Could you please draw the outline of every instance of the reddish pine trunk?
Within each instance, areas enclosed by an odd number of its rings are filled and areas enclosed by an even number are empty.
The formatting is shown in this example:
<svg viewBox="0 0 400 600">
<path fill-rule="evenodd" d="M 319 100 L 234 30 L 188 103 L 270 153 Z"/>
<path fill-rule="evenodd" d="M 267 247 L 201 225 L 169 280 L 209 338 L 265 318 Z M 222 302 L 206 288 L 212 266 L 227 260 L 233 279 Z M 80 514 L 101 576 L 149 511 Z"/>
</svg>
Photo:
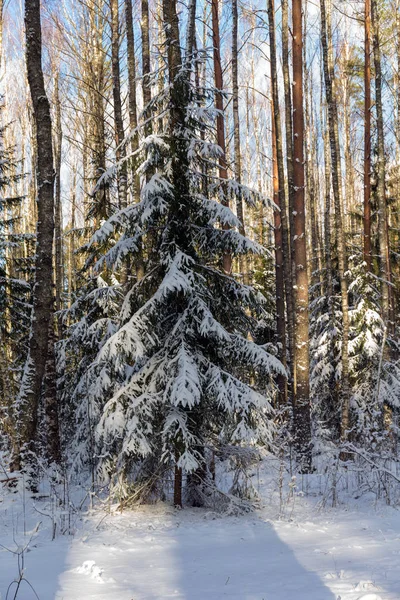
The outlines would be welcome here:
<svg viewBox="0 0 400 600">
<path fill-rule="evenodd" d="M 215 94 L 215 103 L 218 111 L 217 118 L 217 143 L 220 147 L 222 151 L 222 155 L 219 159 L 219 177 L 223 180 L 227 179 L 226 151 L 223 106 L 223 97 L 222 93 L 223 87 L 223 79 L 220 52 L 219 16 L 218 11 L 219 0 L 212 0 L 212 22 L 213 42 L 214 72 Z M 223 268 L 226 273 L 231 273 L 232 265 L 232 257 L 228 254 L 223 255 Z M 229 200 L 226 195 L 226 191 L 223 186 L 224 195 L 221 201 L 224 206 L 229 206 Z M 224 228 L 229 229 L 225 225 Z"/>
</svg>

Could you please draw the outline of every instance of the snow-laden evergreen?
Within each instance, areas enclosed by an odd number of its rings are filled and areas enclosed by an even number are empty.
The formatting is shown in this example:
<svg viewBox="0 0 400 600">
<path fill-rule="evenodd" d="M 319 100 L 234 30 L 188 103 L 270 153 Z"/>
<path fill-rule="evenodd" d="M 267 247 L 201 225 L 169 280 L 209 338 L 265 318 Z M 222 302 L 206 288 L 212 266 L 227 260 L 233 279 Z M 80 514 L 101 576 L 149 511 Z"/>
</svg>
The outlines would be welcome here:
<svg viewBox="0 0 400 600">
<path fill-rule="evenodd" d="M 0 409 L 0 435 L 4 432 L 11 433 L 12 424 L 12 401 L 20 381 L 22 366 L 26 356 L 26 348 L 30 322 L 31 262 L 29 255 L 29 234 L 21 233 L 20 228 L 22 196 L 17 193 L 18 183 L 22 176 L 19 172 L 21 167 L 15 157 L 15 149 L 6 145 L 5 140 L 6 126 L 0 126 L 0 133 L 0 394 L 1 398 Z"/>
<path fill-rule="evenodd" d="M 390 440 L 390 429 L 395 427 L 397 419 L 390 419 L 391 425 L 385 424 L 385 412 L 394 410 L 394 416 L 399 409 L 400 387 L 400 373 L 397 358 L 398 353 L 391 334 L 385 329 L 390 325 L 384 323 L 380 315 L 380 282 L 374 275 L 365 271 L 365 263 L 357 264 L 351 270 L 352 282 L 349 288 L 353 298 L 353 307 L 350 313 L 352 335 L 349 341 L 349 351 L 352 379 L 352 407 L 354 414 L 354 439 L 363 445 L 376 448 L 376 443 Z"/>
<path fill-rule="evenodd" d="M 400 372 L 397 358 L 398 351 L 394 341 L 395 337 L 388 332 L 380 314 L 381 293 L 379 279 L 366 270 L 366 265 L 358 254 L 350 257 L 347 275 L 349 282 L 349 318 L 350 322 L 349 339 L 350 429 L 349 436 L 350 441 L 366 449 L 376 448 L 377 444 L 386 443 L 387 448 L 391 446 L 392 433 L 397 427 L 396 415 L 398 411 L 400 386 Z M 311 386 L 313 398 L 312 406 L 314 415 L 315 448 L 318 452 L 328 440 L 335 445 L 340 437 L 340 417 L 341 413 L 340 394 L 342 327 L 342 314 L 334 279 L 334 295 L 329 299 L 325 293 L 316 297 L 311 304 Z M 385 413 L 388 420 L 385 426 Z"/>
<path fill-rule="evenodd" d="M 60 346 L 59 368 L 70 374 L 64 379 L 64 405 L 73 401 L 79 423 L 78 440 L 82 460 L 94 458 L 102 477 L 109 477 L 116 471 L 134 476 L 159 466 L 174 467 L 186 474 L 207 470 L 207 456 L 225 447 L 270 442 L 273 431 L 274 374 L 285 373 L 280 361 L 264 347 L 253 340 L 258 320 L 266 318 L 265 297 L 222 270 L 222 256 L 265 252 L 263 247 L 239 234 L 239 221 L 232 211 L 218 200 L 229 198 L 232 202 L 239 186 L 236 182 L 219 180 L 214 164 L 222 151 L 212 142 L 214 112 L 207 92 L 200 98 L 193 92 L 186 69 L 181 68 L 173 84 L 167 90 L 169 97 L 169 113 L 166 132 L 144 138 L 134 162 L 141 160 L 140 172 L 142 181 L 141 201 L 115 213 L 95 232 L 87 245 L 86 273 L 92 273 L 102 285 L 81 291 L 79 299 L 65 317 L 69 319 L 80 318 L 71 325 L 67 340 Z M 241 196 L 253 204 L 261 198 L 244 186 L 240 186 Z M 139 256 L 145 263 L 145 275 L 138 280 L 134 273 Z M 102 184 L 113 176 L 114 169 L 104 175 Z M 75 352 L 82 344 L 86 350 Z"/>
</svg>

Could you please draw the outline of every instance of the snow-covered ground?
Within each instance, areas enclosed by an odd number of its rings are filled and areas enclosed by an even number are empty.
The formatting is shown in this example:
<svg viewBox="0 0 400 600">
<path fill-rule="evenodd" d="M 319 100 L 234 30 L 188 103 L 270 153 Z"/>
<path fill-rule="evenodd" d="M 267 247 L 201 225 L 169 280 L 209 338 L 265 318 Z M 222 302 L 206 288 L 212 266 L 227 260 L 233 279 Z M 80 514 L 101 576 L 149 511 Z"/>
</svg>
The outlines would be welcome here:
<svg viewBox="0 0 400 600">
<path fill-rule="evenodd" d="M 55 510 L 57 520 L 69 518 L 50 507 L 48 498 L 33 501 L 21 490 L 13 494 L 0 485 L 0 599 L 6 600 L 8 587 L 18 575 L 22 557 L 18 552 L 28 544 L 23 554 L 24 578 L 16 595 L 16 582 L 9 589 L 8 598 L 51 600 L 146 600 L 159 599 L 216 600 L 225 598 L 235 600 L 400 600 L 400 511 L 372 502 L 372 498 L 349 501 L 336 508 L 321 508 L 320 498 L 297 495 L 285 505 L 284 515 L 279 518 L 274 496 L 264 494 L 264 507 L 255 513 L 241 516 L 221 516 L 209 510 L 197 509 L 176 510 L 164 503 L 121 513 L 98 508 L 88 513 L 72 516 L 73 537 L 56 533 L 54 542 L 51 516 Z"/>
</svg>

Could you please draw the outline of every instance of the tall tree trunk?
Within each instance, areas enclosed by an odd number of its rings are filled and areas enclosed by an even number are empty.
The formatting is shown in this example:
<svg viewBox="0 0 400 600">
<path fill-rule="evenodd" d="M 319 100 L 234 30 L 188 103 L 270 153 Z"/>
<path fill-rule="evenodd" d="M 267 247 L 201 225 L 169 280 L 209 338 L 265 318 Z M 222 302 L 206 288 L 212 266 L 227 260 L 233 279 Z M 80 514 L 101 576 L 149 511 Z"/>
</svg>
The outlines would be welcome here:
<svg viewBox="0 0 400 600">
<path fill-rule="evenodd" d="M 293 56 L 293 182 L 294 199 L 293 238 L 295 264 L 295 274 L 296 282 L 294 312 L 295 316 L 295 366 L 294 373 L 295 377 L 294 386 L 294 423 L 297 449 L 301 466 L 304 470 L 310 470 L 312 461 L 311 442 L 310 399 L 309 394 L 309 340 L 308 291 L 306 237 L 305 201 L 304 184 L 304 122 L 303 99 L 303 43 L 302 20 L 302 0 L 292 0 L 293 38 L 292 52 Z"/>
<path fill-rule="evenodd" d="M 212 20 L 214 71 L 215 97 L 215 104 L 218 112 L 217 117 L 217 143 L 222 150 L 222 154 L 219 158 L 219 176 L 221 180 L 227 180 L 226 150 L 224 117 L 223 96 L 223 79 L 220 52 L 219 12 L 219 0 L 212 0 Z M 226 273 L 231 273 L 232 267 L 232 256 L 226 253 L 223 257 L 223 268 Z M 224 206 L 229 206 L 229 200 L 226 193 L 226 188 L 223 186 L 223 196 L 220 200 Z"/>
<path fill-rule="evenodd" d="M 173 151 L 171 157 L 171 175 L 175 192 L 174 205 L 172 209 L 175 218 L 181 223 L 188 219 L 189 187 L 187 174 L 188 166 L 187 143 L 183 132 L 185 125 L 187 107 L 189 100 L 189 82 L 190 72 L 181 69 L 183 65 L 179 38 L 179 23 L 176 8 L 176 0 L 163 0 L 163 14 L 168 60 L 168 80 L 170 91 L 169 103 L 170 107 L 169 130 Z M 176 463 L 174 475 L 174 506 L 182 506 L 182 470 Z M 180 442 L 177 440 L 176 458 L 177 462 L 180 455 L 179 448 Z M 185 240 L 185 233 L 179 225 L 179 234 Z"/>
<path fill-rule="evenodd" d="M 285 284 L 288 289 L 286 297 L 289 298 L 289 305 L 292 298 L 292 284 L 290 251 L 285 184 L 279 100 L 279 93 L 278 86 L 274 8 L 274 0 L 268 0 L 268 16 L 269 30 L 272 101 L 271 105 L 272 111 L 271 119 L 272 123 L 272 130 L 274 202 L 279 207 L 279 211 L 274 211 L 276 266 L 277 329 L 278 333 L 278 340 L 281 346 L 280 351 L 281 362 L 286 366 L 286 336 L 285 313 Z M 287 387 L 285 382 L 280 381 L 281 401 L 286 402 L 287 398 Z"/>
<path fill-rule="evenodd" d="M 283 181 L 279 177 L 277 146 L 278 146 L 274 101 L 272 98 L 271 103 L 272 143 L 273 177 L 273 200 L 277 207 L 274 211 L 275 272 L 276 298 L 276 327 L 277 339 L 279 350 L 279 357 L 283 365 L 286 366 L 286 335 L 285 312 L 284 289 L 284 258 L 282 234 L 283 232 L 281 216 L 282 212 L 282 206 L 281 202 Z M 279 405 L 282 406 L 286 405 L 287 397 L 287 391 L 286 380 L 282 375 L 278 375 L 278 381 Z"/>
<path fill-rule="evenodd" d="M 192 63 L 196 46 L 196 7 L 197 3 L 196 0 L 190 0 L 188 8 L 188 23 L 186 37 L 185 61 L 188 69 L 192 69 Z"/>
<path fill-rule="evenodd" d="M 346 40 L 344 43 L 343 58 L 342 79 L 343 101 L 343 123 L 344 145 L 345 160 L 346 184 L 346 202 L 343 210 L 344 218 L 344 226 L 346 230 L 352 232 L 352 215 L 354 212 L 354 200 L 355 196 L 354 183 L 354 170 L 352 156 L 351 140 L 350 121 L 351 114 L 350 97 L 350 83 L 348 74 L 349 52 L 349 45 Z"/>
<path fill-rule="evenodd" d="M 325 292 L 329 308 L 330 315 L 333 323 L 334 321 L 333 290 L 332 255 L 331 228 L 332 217 L 331 212 L 331 174 L 329 146 L 329 136 L 327 118 L 325 118 L 325 126 L 323 125 L 324 121 L 323 116 L 324 112 L 326 113 L 323 97 L 323 72 L 321 72 L 321 87 L 320 110 L 321 127 L 324 127 L 323 134 L 324 171 L 324 253 L 326 277 L 326 287 Z"/>
<path fill-rule="evenodd" d="M 111 8 L 111 36 L 112 58 L 112 81 L 114 112 L 116 155 L 116 159 L 118 164 L 117 171 L 117 180 L 119 207 L 124 209 L 127 205 L 127 180 L 126 151 L 124 143 L 124 129 L 122 113 L 121 88 L 120 77 L 120 66 L 119 49 L 120 41 L 118 0 L 111 0 L 110 6 Z"/>
<path fill-rule="evenodd" d="M 334 95 L 334 74 L 332 52 L 331 17 L 330 6 L 330 0 L 321 0 L 321 33 L 323 56 L 323 63 L 325 87 L 327 102 L 329 136 L 331 155 L 332 185 L 335 207 L 335 213 L 339 275 L 341 291 L 342 324 L 341 377 L 341 433 L 343 441 L 347 439 L 349 428 L 349 399 L 350 395 L 349 382 L 349 362 L 348 351 L 349 329 L 348 289 L 346 277 L 346 248 L 344 228 L 343 224 L 341 182 L 340 151 L 338 131 L 338 115 L 336 99 Z"/>
<path fill-rule="evenodd" d="M 57 401 L 57 388 L 56 383 L 57 379 L 55 353 L 54 349 L 56 340 L 55 329 L 55 321 L 53 318 L 49 325 L 49 332 L 48 353 L 46 363 L 44 380 L 43 385 L 43 402 L 46 419 L 45 431 L 46 449 L 48 459 L 52 462 L 61 463 L 61 452 L 59 432 L 59 423 Z"/>
<path fill-rule="evenodd" d="M 364 224 L 363 229 L 363 245 L 364 261 L 366 262 L 368 271 L 372 271 L 371 240 L 371 207 L 370 203 L 371 197 L 371 104 L 371 0 L 365 0 L 365 14 L 364 35 L 365 39 L 364 48 L 364 209 L 363 220 Z"/>
<path fill-rule="evenodd" d="M 71 202 L 71 215 L 69 239 L 68 275 L 68 303 L 70 308 L 73 302 L 73 297 L 76 287 L 76 261 L 75 252 L 76 248 L 75 243 L 76 236 L 75 232 L 76 224 L 76 190 L 77 168 L 75 163 L 72 168 Z"/>
<path fill-rule="evenodd" d="M 142 43 L 142 83 L 143 105 L 143 113 L 145 124 L 144 129 L 146 137 L 152 133 L 152 126 L 148 106 L 151 101 L 151 82 L 150 78 L 151 68 L 150 43 L 149 18 L 149 4 L 148 0 L 141 0 L 141 21 Z"/>
<path fill-rule="evenodd" d="M 232 96 L 234 133 L 234 173 L 235 179 L 240 187 L 241 181 L 241 158 L 240 135 L 239 104 L 238 67 L 238 9 L 237 0 L 232 0 Z M 239 230 L 242 235 L 245 235 L 244 215 L 242 194 L 239 186 L 238 196 L 236 203 L 236 210 L 240 225 Z M 246 280 L 246 273 L 243 274 Z M 245 269 L 245 264 L 241 266 Z"/>
<path fill-rule="evenodd" d="M 132 0 L 125 0 L 125 20 L 127 43 L 127 59 L 128 81 L 128 100 L 129 124 L 131 132 L 131 136 L 130 140 L 132 153 L 135 153 L 139 147 L 139 137 L 137 129 L 138 125 L 137 110 L 136 77 L 135 44 L 133 25 L 132 4 Z M 140 199 L 140 178 L 137 169 L 136 161 L 133 160 L 133 177 L 134 199 L 137 203 Z"/>
<path fill-rule="evenodd" d="M 246 235 L 244 217 L 244 204 L 242 196 L 241 183 L 242 174 L 241 155 L 239 104 L 238 66 L 238 5 L 237 0 L 232 0 L 232 98 L 234 133 L 234 176 L 239 185 L 236 200 L 236 213 L 240 222 L 239 231 L 244 237 Z M 248 256 L 239 259 L 239 267 L 244 283 L 249 284 L 249 265 Z"/>
<path fill-rule="evenodd" d="M 38 212 L 35 269 L 35 280 L 29 350 L 17 406 L 20 428 L 20 445 L 14 466 L 19 467 L 21 463 L 21 452 L 25 449 L 33 449 L 37 431 L 39 402 L 44 375 L 49 341 L 49 325 L 53 318 L 53 271 L 52 256 L 54 232 L 54 173 L 50 108 L 44 84 L 42 63 L 40 0 L 25 0 L 25 24 L 27 73 L 36 127 L 37 159 L 36 177 L 37 181 L 37 206 Z"/>
<path fill-rule="evenodd" d="M 61 181 L 61 165 L 62 141 L 61 104 L 59 94 L 59 74 L 57 73 L 55 79 L 55 88 L 54 92 L 55 110 L 54 135 L 54 152 L 55 174 L 55 238 L 54 242 L 55 248 L 55 304 L 57 312 L 62 309 L 62 298 L 64 273 L 62 227 Z M 62 320 L 60 316 L 57 321 L 57 337 L 61 338 L 62 332 Z"/>
<path fill-rule="evenodd" d="M 289 247 L 287 256 L 289 261 L 289 273 L 285 273 L 285 286 L 288 332 L 288 340 L 292 394 L 292 402 L 294 402 L 294 385 L 295 375 L 294 371 L 295 363 L 295 345 L 294 332 L 295 324 L 294 305 L 295 279 L 294 256 L 294 246 L 292 239 L 294 228 L 294 198 L 293 175 L 293 134 L 292 111 L 292 104 L 289 67 L 289 34 L 288 11 L 288 0 L 282 0 L 282 63 L 284 90 L 285 131 L 286 153 L 287 180 L 289 217 L 288 226 L 288 239 Z"/>
<path fill-rule="evenodd" d="M 390 287 L 391 277 L 390 261 L 388 237 L 388 220 L 386 196 L 385 173 L 384 125 L 383 116 L 382 91 L 382 76 L 380 42 L 380 29 L 379 8 L 376 0 L 371 0 L 371 22 L 373 33 L 373 47 L 375 74 L 375 97 L 377 128 L 377 189 L 379 220 L 378 224 L 379 228 L 379 243 L 380 265 L 381 289 L 382 298 L 381 305 L 381 316 L 386 327 L 390 327 L 391 313 L 391 291 Z"/>
<path fill-rule="evenodd" d="M 90 116 L 87 126 L 88 143 L 91 149 L 91 156 L 87 156 L 87 167 L 91 165 L 91 183 L 95 185 L 105 172 L 106 168 L 106 147 L 105 112 L 106 66 L 106 54 L 103 43 L 105 25 L 103 15 L 99 16 L 97 5 L 92 3 L 87 7 L 90 7 L 89 18 L 90 27 L 93 32 L 93 46 L 88 69 L 90 73 L 87 110 Z M 108 219 L 111 210 L 108 185 L 103 182 L 95 195 L 94 214 L 94 225 L 97 230 L 100 226 L 102 221 Z"/>
<path fill-rule="evenodd" d="M 132 154 L 136 153 L 139 147 L 138 121 L 137 114 L 136 76 L 135 47 L 132 13 L 132 0 L 125 0 L 125 11 L 127 44 L 128 88 L 128 99 L 129 121 L 131 132 L 131 148 Z M 138 166 L 136 156 L 132 160 L 133 193 L 135 203 L 140 202 L 140 176 L 137 169 Z M 135 267 L 137 280 L 143 279 L 144 274 L 143 250 L 141 248 L 136 259 Z"/>
</svg>

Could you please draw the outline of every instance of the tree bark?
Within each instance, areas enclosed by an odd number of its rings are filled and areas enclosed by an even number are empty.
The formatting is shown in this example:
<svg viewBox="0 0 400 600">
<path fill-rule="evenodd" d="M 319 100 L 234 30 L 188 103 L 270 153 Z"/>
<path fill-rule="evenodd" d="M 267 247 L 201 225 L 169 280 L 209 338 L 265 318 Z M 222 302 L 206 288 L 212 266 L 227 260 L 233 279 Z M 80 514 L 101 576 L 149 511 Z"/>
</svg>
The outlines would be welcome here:
<svg viewBox="0 0 400 600">
<path fill-rule="evenodd" d="M 135 46 L 132 13 L 132 0 L 125 0 L 125 14 L 127 42 L 128 93 L 128 99 L 129 121 L 131 132 L 131 151 L 133 155 L 138 151 L 139 143 L 137 108 L 136 78 Z M 133 187 L 133 196 L 136 203 L 140 202 L 140 177 L 137 168 L 137 160 L 136 155 L 131 162 L 132 167 Z M 135 262 L 135 267 L 137 280 L 143 279 L 144 273 L 143 248 L 141 248 Z"/>
<path fill-rule="evenodd" d="M 274 201 L 279 209 L 274 211 L 275 250 L 276 266 L 276 296 L 278 341 L 280 345 L 280 357 L 282 364 L 286 365 L 286 334 L 285 311 L 285 282 L 288 289 L 287 297 L 292 297 L 291 264 L 287 212 L 282 144 L 277 67 L 274 9 L 274 0 L 268 0 L 268 14 L 270 49 L 270 59 L 272 98 L 271 107 L 273 163 L 273 179 Z M 281 403 L 287 403 L 287 387 L 285 379 L 279 380 Z"/>
<path fill-rule="evenodd" d="M 295 279 L 294 256 L 294 246 L 292 239 L 294 228 L 294 199 L 293 176 L 293 134 L 292 111 L 292 103 L 290 83 L 289 62 L 289 34 L 288 11 L 288 0 L 282 0 L 282 62 L 284 93 L 285 121 L 286 161 L 287 173 L 287 181 L 289 218 L 288 223 L 288 242 L 289 246 L 287 255 L 289 263 L 289 273 L 285 273 L 285 287 L 288 333 L 288 342 L 290 365 L 290 375 L 292 391 L 292 403 L 294 402 L 295 358 L 295 343 L 294 334 L 295 322 L 294 307 Z"/>
<path fill-rule="evenodd" d="M 142 43 L 142 83 L 143 105 L 143 112 L 145 137 L 152 133 L 152 126 L 148 106 L 151 101 L 152 94 L 151 91 L 151 83 L 150 78 L 151 68 L 150 45 L 149 18 L 149 5 L 148 0 L 141 0 L 142 19 L 141 21 Z"/>
<path fill-rule="evenodd" d="M 222 181 L 227 179 L 226 149 L 225 136 L 223 97 L 223 78 L 220 53 L 220 45 L 219 16 L 218 12 L 219 6 L 219 0 L 212 0 L 212 20 L 214 71 L 215 97 L 215 103 L 217 111 L 217 143 L 222 150 L 222 154 L 219 158 L 219 177 Z M 223 257 L 223 268 L 226 273 L 230 274 L 232 269 L 232 256 L 226 253 Z M 229 206 L 229 200 L 226 193 L 226 189 L 222 186 L 223 194 L 221 201 L 224 206 Z M 229 227 L 224 226 L 225 230 Z"/>
<path fill-rule="evenodd" d="M 68 303 L 71 308 L 73 301 L 73 297 L 76 287 L 76 262 L 75 251 L 76 249 L 75 244 L 76 236 L 75 232 L 76 224 L 76 190 L 77 168 L 76 163 L 73 166 L 71 192 L 71 215 L 69 239 L 68 275 Z"/>
<path fill-rule="evenodd" d="M 302 0 L 292 0 L 293 38 L 292 52 L 293 58 L 293 185 L 294 196 L 293 201 L 294 214 L 293 223 L 294 229 L 292 233 L 294 249 L 296 286 L 294 307 L 295 321 L 295 333 L 294 404 L 294 423 L 296 444 L 302 470 L 310 470 L 312 461 L 311 442 L 310 399 L 309 394 L 309 339 L 308 290 L 306 236 L 305 202 L 304 183 L 304 122 L 303 99 L 303 42 L 302 19 Z"/>
<path fill-rule="evenodd" d="M 284 292 L 284 254 L 283 249 L 281 213 L 282 209 L 281 201 L 282 191 L 281 186 L 283 183 L 279 176 L 277 146 L 278 144 L 277 137 L 275 113 L 274 101 L 272 98 L 271 104 L 272 140 L 273 180 L 273 200 L 277 207 L 274 211 L 274 230 L 275 252 L 275 264 L 276 328 L 277 339 L 279 351 L 279 357 L 283 365 L 286 366 L 286 332 L 285 315 Z M 286 406 L 287 398 L 287 389 L 285 376 L 279 375 L 277 380 L 278 388 L 279 406 Z"/>
<path fill-rule="evenodd" d="M 244 206 L 241 189 L 241 177 L 242 173 L 241 156 L 240 128 L 239 107 L 238 63 L 238 7 L 237 0 L 232 0 L 232 97 L 233 119 L 234 131 L 233 129 L 234 141 L 234 176 L 237 183 L 239 184 L 236 201 L 236 213 L 240 222 L 239 231 L 243 236 L 246 236 L 244 218 Z M 244 283 L 249 284 L 249 278 L 248 274 L 249 270 L 247 257 L 239 259 L 239 264 L 240 272 L 243 277 Z"/>
<path fill-rule="evenodd" d="M 37 182 L 37 208 L 38 212 L 35 266 L 35 283 L 34 287 L 32 317 L 28 356 L 24 372 L 19 399 L 20 442 L 19 453 L 14 466 L 20 467 L 21 462 L 21 450 L 26 449 L 33 449 L 36 438 L 38 419 L 38 409 L 45 369 L 49 339 L 49 325 L 53 318 L 53 268 L 52 257 L 54 233 L 54 172 L 52 142 L 52 129 L 49 104 L 45 88 L 42 67 L 40 0 L 26 0 L 24 17 L 25 23 L 27 73 L 33 108 L 34 121 L 36 126 L 37 160 L 36 178 Z"/>
<path fill-rule="evenodd" d="M 390 328 L 391 312 L 391 275 L 388 232 L 388 221 L 385 179 L 386 173 L 385 162 L 384 129 L 382 95 L 382 76 L 380 42 L 380 29 L 379 8 L 376 0 L 371 0 L 371 22 L 373 34 L 373 49 L 375 73 L 375 97 L 377 132 L 377 191 L 379 218 L 378 227 L 380 258 L 381 296 L 381 315 L 385 326 Z"/>
<path fill-rule="evenodd" d="M 55 79 L 55 89 L 54 93 L 55 105 L 54 140 L 55 185 L 55 238 L 54 242 L 55 248 L 55 303 L 56 311 L 62 310 L 62 300 L 64 273 L 62 227 L 61 181 L 62 136 L 61 113 L 61 104 L 59 96 L 59 74 L 57 73 Z M 59 317 L 57 320 L 57 337 L 60 338 L 62 334 L 62 321 Z"/>
<path fill-rule="evenodd" d="M 114 122 L 117 168 L 117 180 L 119 208 L 125 208 L 127 205 L 127 180 L 126 151 L 124 143 L 124 129 L 122 113 L 121 88 L 120 77 L 120 66 L 119 49 L 120 41 L 118 0 L 111 0 L 110 6 L 111 10 L 111 35 L 112 63 L 112 81 L 114 112 Z"/>
<path fill-rule="evenodd" d="M 139 137 L 137 129 L 138 125 L 137 110 L 136 77 L 135 44 L 133 25 L 132 4 L 132 0 L 125 0 L 125 20 L 127 43 L 127 59 L 128 81 L 128 100 L 129 122 L 131 133 L 130 143 L 131 147 L 131 152 L 134 153 L 139 149 Z M 134 201 L 137 202 L 140 200 L 140 178 L 136 168 L 136 161 L 133 159 L 132 169 L 134 194 Z"/>
<path fill-rule="evenodd" d="M 332 46 L 330 0 L 321 0 L 321 32 L 324 76 L 328 115 L 328 125 L 331 156 L 332 185 L 335 208 L 335 214 L 338 260 L 338 267 L 341 291 L 342 324 L 341 377 L 341 435 L 343 440 L 347 439 L 350 426 L 349 419 L 349 401 L 350 397 L 349 380 L 349 358 L 348 354 L 349 328 L 348 288 L 346 277 L 346 247 L 343 221 L 341 183 L 341 165 L 338 129 L 338 118 L 337 103 L 334 94 L 334 75 L 332 53 Z"/>
<path fill-rule="evenodd" d="M 364 224 L 363 231 L 363 246 L 364 260 L 367 266 L 367 271 L 371 273 L 372 267 L 371 236 L 371 207 L 370 203 L 371 197 L 371 0 L 365 0 L 365 12 L 364 35 L 365 39 L 364 48 L 364 209 L 363 220 Z"/>
</svg>

